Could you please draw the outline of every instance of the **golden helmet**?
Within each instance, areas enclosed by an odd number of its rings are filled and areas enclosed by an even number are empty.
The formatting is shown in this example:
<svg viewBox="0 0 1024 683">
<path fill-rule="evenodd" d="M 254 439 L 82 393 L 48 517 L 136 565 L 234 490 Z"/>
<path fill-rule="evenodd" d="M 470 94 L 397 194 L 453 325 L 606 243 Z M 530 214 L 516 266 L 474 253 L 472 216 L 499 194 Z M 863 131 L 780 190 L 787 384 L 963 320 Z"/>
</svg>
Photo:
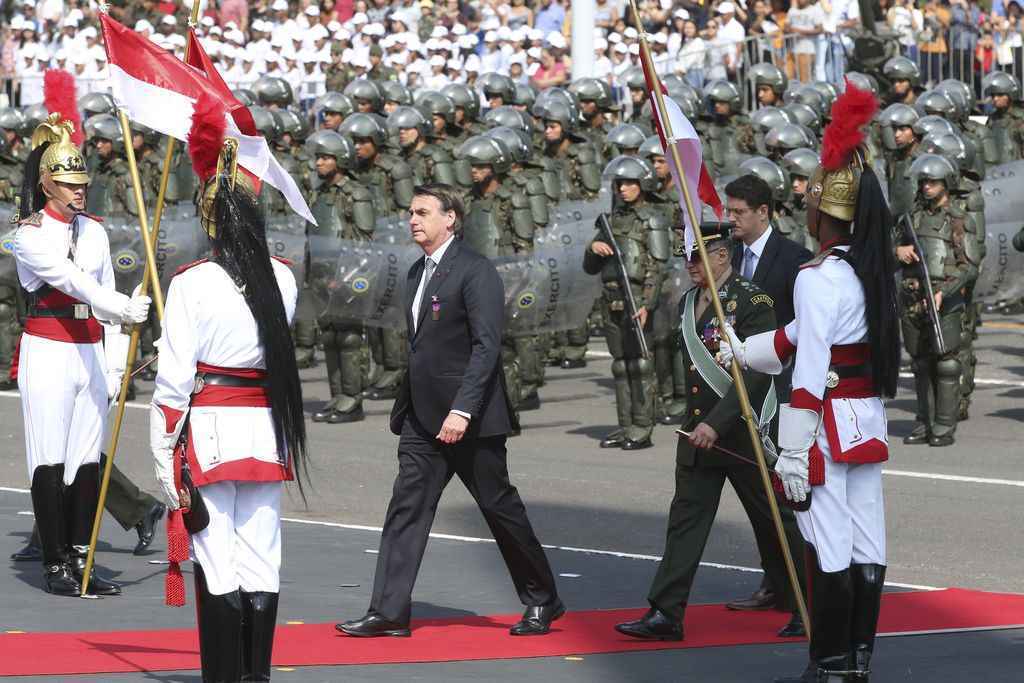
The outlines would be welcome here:
<svg viewBox="0 0 1024 683">
<path fill-rule="evenodd" d="M 864 159 L 858 150 L 851 162 L 834 170 L 826 170 L 819 165 L 808 181 L 807 201 L 817 206 L 818 210 L 844 222 L 850 222 L 854 220 Z"/>
<path fill-rule="evenodd" d="M 233 138 L 226 138 L 223 143 L 217 161 L 216 171 L 204 184 L 199 203 L 200 224 L 211 238 L 217 238 L 218 232 L 215 203 L 218 192 L 223 191 L 221 180 L 225 179 L 227 183 L 227 190 L 233 192 L 237 191 L 248 195 L 251 202 L 257 202 L 258 191 L 250 176 L 238 169 L 238 141 Z"/>
<path fill-rule="evenodd" d="M 71 140 L 71 136 L 74 131 L 74 123 L 66 119 L 62 119 L 60 114 L 54 113 L 36 127 L 31 139 L 31 145 L 33 150 L 44 143 L 50 143 L 41 156 L 39 172 L 41 181 L 49 178 L 50 180 L 76 184 L 88 184 L 90 180 L 83 155 L 76 145 Z"/>
</svg>

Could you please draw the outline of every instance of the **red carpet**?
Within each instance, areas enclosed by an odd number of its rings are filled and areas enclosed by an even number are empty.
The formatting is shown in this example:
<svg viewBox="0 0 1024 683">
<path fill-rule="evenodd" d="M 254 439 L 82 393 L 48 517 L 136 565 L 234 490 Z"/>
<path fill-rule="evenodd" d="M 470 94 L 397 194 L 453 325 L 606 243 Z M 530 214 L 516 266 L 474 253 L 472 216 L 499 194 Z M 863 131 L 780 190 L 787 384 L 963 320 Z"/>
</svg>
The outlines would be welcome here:
<svg viewBox="0 0 1024 683">
<path fill-rule="evenodd" d="M 778 612 L 732 613 L 720 605 L 693 605 L 686 611 L 686 640 L 681 643 L 650 643 L 622 637 L 612 629 L 613 624 L 640 616 L 642 609 L 574 611 L 556 623 L 554 632 L 546 637 L 512 638 L 506 631 L 519 615 L 413 621 L 414 637 L 406 639 L 353 639 L 337 633 L 331 624 L 279 626 L 275 640 L 274 665 L 292 666 L 430 662 L 543 657 L 678 648 L 692 648 L 781 642 L 773 633 L 787 621 L 787 615 Z M 57 675 L 199 669 L 197 637 L 193 629 L 59 633 L 0 634 L 0 676 Z M 883 601 L 880 633 L 897 633 L 1006 626 L 1024 624 L 1024 595 L 949 589 L 940 591 L 886 594 Z"/>
</svg>

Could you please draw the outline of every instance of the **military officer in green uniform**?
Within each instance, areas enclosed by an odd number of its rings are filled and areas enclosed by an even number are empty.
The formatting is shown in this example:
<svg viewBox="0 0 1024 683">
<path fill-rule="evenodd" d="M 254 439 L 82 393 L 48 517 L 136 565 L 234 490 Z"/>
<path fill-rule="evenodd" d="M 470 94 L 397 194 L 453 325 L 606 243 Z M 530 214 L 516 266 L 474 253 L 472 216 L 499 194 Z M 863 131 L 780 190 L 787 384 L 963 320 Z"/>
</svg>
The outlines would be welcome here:
<svg viewBox="0 0 1024 683">
<path fill-rule="evenodd" d="M 602 299 L 605 339 L 613 359 L 612 370 L 615 388 L 618 428 L 601 440 L 601 447 L 635 450 L 652 447 L 651 435 L 655 419 L 656 384 L 653 359 L 642 357 L 632 324 L 628 317 L 617 259 L 600 226 L 598 233 L 584 254 L 583 269 L 587 274 L 600 275 L 603 287 Z M 659 302 L 666 264 L 671 254 L 670 224 L 663 207 L 654 201 L 652 193 L 657 190 L 657 179 L 649 163 L 636 157 L 619 156 L 605 168 L 604 176 L 610 179 L 615 196 L 608 220 L 623 258 L 628 279 L 637 307 L 637 317 L 646 335 L 652 335 L 652 315 Z"/>
<path fill-rule="evenodd" d="M 683 428 L 690 436 L 680 436 L 676 451 L 675 492 L 670 508 L 664 552 L 648 594 L 649 610 L 641 619 L 617 625 L 615 630 L 632 637 L 650 640 L 683 640 L 682 622 L 693 582 L 715 518 L 725 480 L 729 479 L 750 520 L 767 575 L 773 586 L 786 587 L 781 604 L 794 612 L 790 621 L 778 635 L 787 637 L 805 634 L 793 597 L 765 491 L 755 461 L 755 455 L 730 372 L 716 363 L 720 333 L 703 267 L 696 249 L 686 267 L 695 285 L 679 302 L 679 316 L 682 320 L 679 344 L 687 364 L 686 379 L 692 389 Z M 741 338 L 775 329 L 774 301 L 754 284 L 738 276 L 731 268 L 732 233 L 726 224 L 702 224 L 701 232 L 726 318 Z M 747 370 L 742 374 L 761 433 L 769 433 L 777 407 L 772 377 Z M 779 506 L 791 555 L 796 558 L 803 544 L 791 509 Z M 750 460 L 750 464 L 712 449 L 718 445 Z M 803 582 L 802 563 L 796 562 L 799 581 Z"/>
<path fill-rule="evenodd" d="M 883 145 L 887 185 L 891 212 L 895 216 L 899 216 L 912 210 L 918 188 L 914 187 L 909 176 L 909 169 L 918 154 L 918 146 L 920 139 L 914 128 L 920 117 L 917 111 L 911 106 L 896 102 L 883 110 L 878 118 Z"/>
<path fill-rule="evenodd" d="M 330 49 L 331 61 L 331 68 L 327 69 L 326 75 L 325 86 L 327 90 L 341 93 L 354 77 L 354 71 L 349 64 L 343 63 L 343 54 L 345 50 L 344 46 L 338 41 L 332 41 Z"/>
<path fill-rule="evenodd" d="M 294 102 L 294 94 L 290 85 L 285 79 L 272 76 L 263 76 L 254 83 L 252 88 L 256 96 L 259 105 L 272 110 L 278 110 L 286 108 Z"/>
<path fill-rule="evenodd" d="M 706 104 L 711 121 L 706 130 L 705 159 L 712 177 L 720 177 L 728 175 L 736 175 L 739 163 L 748 155 L 756 153 L 754 132 L 747 117 L 742 112 L 742 100 L 740 92 L 734 84 L 725 80 L 717 80 L 707 85 L 705 89 Z"/>
<path fill-rule="evenodd" d="M 384 51 L 378 44 L 370 45 L 369 52 L 369 60 L 371 67 L 367 73 L 366 77 L 376 82 L 381 83 L 389 81 L 398 81 L 398 75 L 397 71 L 383 62 Z"/>
<path fill-rule="evenodd" d="M 318 185 L 310 197 L 310 206 L 318 225 L 307 225 L 311 255 L 334 253 L 338 240 L 370 242 L 376 226 L 370 191 L 346 173 L 355 162 L 354 144 L 346 137 L 334 131 L 319 131 L 309 138 L 307 145 L 309 153 L 315 160 Z M 311 308 L 318 317 L 317 322 L 323 347 L 331 398 L 324 407 L 314 413 L 312 421 L 336 424 L 364 420 L 362 393 L 364 389 L 363 328 L 358 321 L 342 319 L 327 308 L 329 282 L 334 278 L 334 258 L 312 258 L 308 273 L 310 306 L 298 308 Z"/>
<path fill-rule="evenodd" d="M 996 165 L 1024 158 L 1024 110 L 1019 106 L 1020 94 L 1020 85 L 1015 77 L 1004 72 L 996 71 L 986 76 L 983 82 L 983 96 L 991 99 L 993 109 L 987 119 L 988 134 L 983 146 L 985 164 Z"/>
<path fill-rule="evenodd" d="M 927 304 L 923 298 L 921 256 L 915 250 L 909 235 L 903 234 L 895 253 L 902 266 L 903 315 L 901 323 L 905 348 L 911 357 L 917 396 L 917 425 L 903 443 L 948 446 L 953 444 L 959 411 L 961 363 L 958 357 L 965 305 L 964 291 L 977 277 L 977 269 L 968 256 L 966 214 L 953 200 L 950 190 L 956 187 L 958 172 L 949 161 L 938 155 L 922 154 L 911 165 L 910 174 L 918 185 L 918 203 L 905 230 L 913 230 L 924 253 L 923 260 L 934 294 L 934 307 L 938 312 L 944 345 L 939 349 L 929 321 Z"/>
<path fill-rule="evenodd" d="M 376 116 L 358 112 L 349 116 L 338 131 L 350 137 L 355 145 L 355 162 L 350 174 L 369 190 L 376 219 L 404 215 L 411 203 L 414 184 L 413 169 L 399 158 L 384 151 L 388 136 L 385 129 Z M 391 399 L 396 396 L 406 363 L 407 344 L 405 331 L 375 328 L 367 332 L 376 369 L 371 383 L 363 396 L 373 400 Z"/>
<path fill-rule="evenodd" d="M 399 106 L 389 114 L 387 122 L 388 127 L 398 139 L 398 156 L 412 168 L 415 185 L 433 183 L 456 184 L 454 160 L 446 147 L 428 143 L 428 135 L 432 125 L 417 108 L 410 106 Z"/>
</svg>

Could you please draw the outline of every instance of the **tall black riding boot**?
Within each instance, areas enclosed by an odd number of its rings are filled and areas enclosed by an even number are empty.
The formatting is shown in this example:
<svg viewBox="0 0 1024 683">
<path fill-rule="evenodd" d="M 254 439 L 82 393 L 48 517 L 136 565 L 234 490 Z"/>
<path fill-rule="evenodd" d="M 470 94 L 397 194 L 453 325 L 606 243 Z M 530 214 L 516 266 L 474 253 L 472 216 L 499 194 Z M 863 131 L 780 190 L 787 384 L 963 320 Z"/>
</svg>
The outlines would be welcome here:
<svg viewBox="0 0 1024 683">
<path fill-rule="evenodd" d="M 886 570 L 885 565 L 869 564 L 854 564 L 850 567 L 854 597 L 851 627 L 851 643 L 853 655 L 854 673 L 849 680 L 859 683 L 869 683 L 870 666 L 880 610 L 880 604 Z"/>
<path fill-rule="evenodd" d="M 238 590 L 221 595 L 213 595 L 208 590 L 204 573 L 198 562 L 193 562 L 195 581 L 198 626 L 203 683 L 236 683 L 242 679 L 243 633 L 243 616 L 241 596 Z"/>
<path fill-rule="evenodd" d="M 99 462 L 80 466 L 71 485 L 65 489 L 65 509 L 69 547 L 70 567 L 77 581 L 81 584 L 84 580 L 89 545 L 98 504 L 100 481 L 100 469 Z M 89 577 L 87 590 L 89 594 L 106 596 L 119 595 L 122 591 L 120 585 L 101 577 L 93 567 Z"/>
<path fill-rule="evenodd" d="M 35 467 L 31 487 L 31 495 L 36 524 L 41 544 L 44 570 L 44 588 L 47 592 L 59 595 L 77 596 L 81 589 L 79 582 L 71 572 L 67 550 L 66 520 L 64 510 L 64 465 L 43 465 Z"/>
<path fill-rule="evenodd" d="M 241 596 L 243 615 L 243 640 L 242 681 L 270 681 L 271 657 L 278 605 L 279 594 L 270 592 L 242 592 Z"/>
<path fill-rule="evenodd" d="M 812 637 L 809 643 L 809 660 L 805 669 L 799 676 L 776 678 L 773 683 L 817 683 L 817 664 L 818 654 L 815 646 L 817 640 L 813 637 L 816 633 L 815 610 L 813 602 L 814 598 L 814 584 L 818 562 L 816 550 L 813 545 L 805 542 L 804 547 L 805 551 L 804 555 L 805 595 L 808 614 L 812 621 Z"/>
<path fill-rule="evenodd" d="M 850 640 L 853 603 L 853 589 L 850 568 L 835 572 L 825 572 L 821 570 L 820 563 L 816 563 L 813 573 L 812 603 L 813 607 L 812 619 L 813 649 L 817 664 L 817 683 L 836 683 L 848 681 L 852 663 Z"/>
</svg>

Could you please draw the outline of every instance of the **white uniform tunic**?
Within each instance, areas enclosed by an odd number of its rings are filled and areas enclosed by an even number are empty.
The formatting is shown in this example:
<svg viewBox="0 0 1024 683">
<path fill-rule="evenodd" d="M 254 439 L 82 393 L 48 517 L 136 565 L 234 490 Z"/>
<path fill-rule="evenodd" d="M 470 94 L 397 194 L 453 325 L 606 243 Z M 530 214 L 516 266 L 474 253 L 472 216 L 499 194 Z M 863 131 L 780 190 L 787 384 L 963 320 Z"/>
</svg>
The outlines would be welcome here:
<svg viewBox="0 0 1024 683">
<path fill-rule="evenodd" d="M 55 212 L 46 210 L 23 221 L 18 229 L 15 244 L 16 267 L 22 288 L 34 294 L 47 285 L 54 289 L 37 304 L 42 308 L 69 309 L 77 303 L 91 306 L 82 319 L 27 317 L 20 346 L 18 380 L 24 418 L 29 481 L 37 466 L 65 464 L 64 483 L 72 484 L 79 466 L 98 462 L 108 404 L 107 364 L 103 341 L 105 335 L 112 368 L 123 366 L 126 358 L 115 359 L 116 352 L 126 353 L 122 335 L 118 326 L 101 324 L 100 320 L 116 320 L 129 299 L 116 291 L 106 232 L 98 222 L 82 214 L 70 224 Z"/>
<path fill-rule="evenodd" d="M 241 291 L 218 264 L 203 261 L 181 270 L 173 279 L 167 293 L 159 369 L 152 402 L 163 410 L 169 426 L 188 413 L 188 461 L 192 479 L 199 488 L 210 515 L 210 526 L 192 537 L 192 559 L 202 565 L 211 594 L 220 595 L 236 590 L 278 592 L 280 561 L 280 500 L 282 481 L 291 478 L 291 466 L 279 459 L 270 411 L 265 402 L 230 397 L 254 393 L 252 388 L 237 389 L 209 386 L 193 397 L 197 372 L 262 370 L 265 366 L 256 323 Z M 297 297 L 296 281 L 287 265 L 276 260 L 272 263 L 289 323 L 294 313 Z M 229 396 L 222 402 L 210 396 Z"/>
<path fill-rule="evenodd" d="M 888 458 L 887 422 L 883 402 L 871 387 L 870 378 L 842 379 L 834 389 L 825 385 L 830 366 L 869 364 L 871 354 L 866 343 L 868 332 L 863 289 L 851 265 L 835 255 L 813 260 L 799 271 L 794 288 L 795 320 L 775 334 L 775 350 L 782 362 L 795 353 L 791 407 L 816 411 L 823 419 L 810 455 L 809 479 L 812 486 L 812 502 L 808 511 L 795 513 L 804 539 L 815 546 L 823 572 L 841 571 L 854 563 L 886 564 L 884 504 L 882 494 L 881 463 Z"/>
</svg>

